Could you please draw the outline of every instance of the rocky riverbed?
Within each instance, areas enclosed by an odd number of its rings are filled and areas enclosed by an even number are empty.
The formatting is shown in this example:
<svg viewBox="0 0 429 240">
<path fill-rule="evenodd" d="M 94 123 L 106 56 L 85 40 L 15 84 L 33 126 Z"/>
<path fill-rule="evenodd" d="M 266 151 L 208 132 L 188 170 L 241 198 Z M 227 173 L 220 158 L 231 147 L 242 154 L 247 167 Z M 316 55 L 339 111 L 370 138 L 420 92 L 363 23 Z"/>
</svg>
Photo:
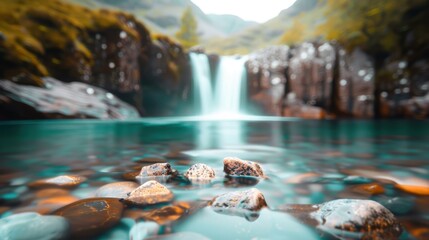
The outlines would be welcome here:
<svg viewBox="0 0 429 240">
<path fill-rule="evenodd" d="M 76 239 L 189 239 L 254 238 L 289 239 L 426 239 L 428 226 L 426 221 L 429 184 L 427 177 L 428 166 L 426 144 L 428 131 L 423 122 L 387 122 L 375 128 L 374 122 L 314 122 L 300 121 L 270 122 L 262 121 L 200 122 L 157 119 L 153 122 L 99 122 L 95 121 L 75 122 L 71 121 L 0 124 L 0 130 L 5 133 L 0 140 L 2 163 L 0 170 L 0 237 L 14 239 L 38 236 L 42 239 L 61 239 L 69 237 Z M 32 138 L 25 138 L 27 131 L 33 131 Z"/>
</svg>

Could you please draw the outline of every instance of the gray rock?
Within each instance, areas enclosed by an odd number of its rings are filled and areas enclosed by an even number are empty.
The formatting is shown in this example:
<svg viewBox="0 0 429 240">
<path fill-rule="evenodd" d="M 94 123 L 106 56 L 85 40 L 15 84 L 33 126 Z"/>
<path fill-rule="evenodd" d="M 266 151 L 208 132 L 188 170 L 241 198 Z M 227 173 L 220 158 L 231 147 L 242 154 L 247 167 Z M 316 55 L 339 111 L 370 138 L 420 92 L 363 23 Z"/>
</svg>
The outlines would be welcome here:
<svg viewBox="0 0 429 240">
<path fill-rule="evenodd" d="M 170 202 L 174 197 L 172 192 L 167 188 L 163 185 L 155 181 L 152 180 L 145 183 L 136 189 L 132 191 L 129 195 L 125 200 L 127 203 L 135 205 L 151 205 L 166 202 Z"/>
<path fill-rule="evenodd" d="M 17 84 L 7 80 L 0 80 L 0 91 L 7 100 L 7 105 L 2 106 L 10 110 L 8 113 L 13 114 L 7 117 L 15 118 L 24 116 L 32 119 L 55 118 L 87 118 L 110 119 L 134 119 L 140 116 L 135 108 L 119 99 L 112 94 L 102 89 L 81 82 L 64 83 L 53 78 L 43 78 L 45 88 Z"/>
<path fill-rule="evenodd" d="M 264 173 L 260 165 L 257 163 L 250 161 L 242 160 L 238 158 L 232 157 L 227 157 L 223 159 L 224 165 L 224 171 L 227 175 L 238 176 L 248 176 L 261 177 L 265 177 Z"/>
<path fill-rule="evenodd" d="M 142 167 L 142 168 L 139 175 L 137 177 L 143 178 L 146 177 L 154 177 L 169 176 L 173 174 L 173 171 L 170 164 L 168 163 L 156 163 L 151 165 Z"/>
<path fill-rule="evenodd" d="M 103 197 L 120 198 L 124 198 L 128 197 L 127 193 L 128 194 L 140 186 L 138 184 L 134 182 L 130 182 L 126 181 L 127 182 L 117 182 L 104 185 L 98 189 L 97 190 L 95 194 L 96 197 Z"/>
<path fill-rule="evenodd" d="M 160 227 L 157 223 L 148 221 L 150 222 L 140 222 L 134 225 L 131 229 L 129 234 L 130 238 L 130 240 L 141 240 L 146 239 L 149 237 L 157 236 L 159 231 Z"/>
<path fill-rule="evenodd" d="M 211 206 L 215 212 L 230 215 L 245 217 L 247 220 L 252 221 L 256 220 L 259 216 L 258 211 L 267 206 L 265 198 L 261 192 L 257 188 L 253 188 L 248 190 L 240 191 L 226 193 L 217 197 L 212 200 Z"/>
<path fill-rule="evenodd" d="M 32 213 L 23 213 L 17 214 L 1 219 L 0 220 L 0 239 L 5 240 L 15 240 L 32 239 L 43 240 L 66 239 L 68 234 L 69 229 L 69 225 L 66 219 L 62 217 L 58 216 L 43 216 L 37 213 L 30 212 Z"/>
<path fill-rule="evenodd" d="M 319 228 L 335 236 L 342 238 L 378 239 L 395 239 L 401 234 L 402 230 L 400 225 L 393 214 L 387 209 L 385 207 L 374 201 L 368 200 L 361 200 L 342 199 L 332 201 L 319 205 L 319 209 L 310 215 L 319 222 Z"/>
<path fill-rule="evenodd" d="M 205 164 L 199 163 L 197 164 L 195 164 L 190 167 L 185 174 L 185 178 L 186 177 L 192 181 L 193 180 L 210 180 L 214 178 L 215 176 L 215 171 L 210 167 Z"/>
</svg>

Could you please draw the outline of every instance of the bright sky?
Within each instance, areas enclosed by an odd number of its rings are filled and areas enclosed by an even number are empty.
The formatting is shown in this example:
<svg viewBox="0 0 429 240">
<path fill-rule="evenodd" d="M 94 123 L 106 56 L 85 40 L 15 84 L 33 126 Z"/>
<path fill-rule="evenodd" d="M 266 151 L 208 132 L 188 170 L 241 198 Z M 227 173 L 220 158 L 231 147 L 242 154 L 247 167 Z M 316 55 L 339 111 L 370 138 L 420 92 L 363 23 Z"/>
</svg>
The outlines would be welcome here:
<svg viewBox="0 0 429 240">
<path fill-rule="evenodd" d="M 291 6 L 296 0 L 192 0 L 192 2 L 198 6 L 207 14 L 230 14 L 238 16 L 245 20 L 250 20 L 255 21 L 261 23 L 265 22 L 272 18 L 276 17 L 282 10 L 287 8 Z"/>
</svg>

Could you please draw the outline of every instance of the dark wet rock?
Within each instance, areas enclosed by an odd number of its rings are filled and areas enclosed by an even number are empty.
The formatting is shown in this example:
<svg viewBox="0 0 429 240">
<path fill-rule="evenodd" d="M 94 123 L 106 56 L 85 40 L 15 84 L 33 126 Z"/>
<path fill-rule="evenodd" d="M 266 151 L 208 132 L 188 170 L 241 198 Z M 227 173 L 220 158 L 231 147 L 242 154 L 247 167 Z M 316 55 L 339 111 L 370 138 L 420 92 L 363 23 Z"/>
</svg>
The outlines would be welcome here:
<svg viewBox="0 0 429 240">
<path fill-rule="evenodd" d="M 43 83 L 46 87 L 44 88 L 17 84 L 6 80 L 0 80 L 0 114 L 0 118 L 9 119 L 18 119 L 22 118 L 33 119 L 62 118 L 87 118 L 110 119 L 131 119 L 138 118 L 139 115 L 135 108 L 120 100 L 112 94 L 102 89 L 83 83 L 74 82 L 70 83 L 64 83 L 52 78 L 43 78 Z"/>
<path fill-rule="evenodd" d="M 395 239 L 401 234 L 402 230 L 400 225 L 394 215 L 387 209 L 385 207 L 374 201 L 368 200 L 359 200 L 342 199 L 332 201 L 319 205 L 319 209 L 310 215 L 319 222 L 319 227 L 320 229 L 340 238 L 378 239 Z"/>
<path fill-rule="evenodd" d="M 412 196 L 388 197 L 390 196 L 378 196 L 373 199 L 378 202 L 384 206 L 392 212 L 393 214 L 398 215 L 404 215 L 409 213 L 415 209 L 416 202 L 416 198 Z"/>
<path fill-rule="evenodd" d="M 128 203 L 134 205 L 151 205 L 160 203 L 169 202 L 174 198 L 173 193 L 167 188 L 161 184 L 156 181 L 151 180 L 145 183 L 136 189 L 132 191 L 129 195 L 125 200 Z"/>
<path fill-rule="evenodd" d="M 45 188 L 59 187 L 60 188 L 71 188 L 76 187 L 86 180 L 86 178 L 81 176 L 71 175 L 62 175 L 64 176 L 59 176 L 51 178 L 43 179 L 32 182 L 28 184 L 29 187 L 34 189 Z"/>
<path fill-rule="evenodd" d="M 267 206 L 265 199 L 262 193 L 256 188 L 251 189 L 242 191 L 230 192 L 216 197 L 212 200 L 211 205 L 214 211 L 224 214 L 240 216 L 244 217 L 250 221 L 256 220 L 259 216 L 258 211 Z"/>
<path fill-rule="evenodd" d="M 52 213 L 54 215 L 62 216 L 66 218 L 70 224 L 71 233 L 71 237 L 75 239 L 80 238 L 87 238 L 95 236 L 109 229 L 117 224 L 121 219 L 124 206 L 118 199 L 110 198 L 90 198 L 88 199 L 84 199 L 73 203 L 57 210 Z"/>
<path fill-rule="evenodd" d="M 168 176 L 173 174 L 173 171 L 170 164 L 168 163 L 156 163 L 151 165 L 142 167 L 142 168 L 138 177 L 153 177 L 164 176 Z"/>
<path fill-rule="evenodd" d="M 238 158 L 232 157 L 228 157 L 223 159 L 224 167 L 224 171 L 227 175 L 238 176 L 248 176 L 261 177 L 265 177 L 264 173 L 260 165 L 257 163 L 250 161 L 242 160 Z"/>
<path fill-rule="evenodd" d="M 116 182 L 114 183 L 106 184 L 98 189 L 95 194 L 96 197 L 120 198 L 125 198 L 129 195 L 126 195 L 131 192 L 139 186 L 137 183 L 133 182 Z"/>
<path fill-rule="evenodd" d="M 58 216 L 43 216 L 37 213 L 30 213 L 26 212 L 28 213 L 23 213 L 12 215 L 6 218 L 0 219 L 0 239 L 8 240 L 23 239 L 36 239 L 45 240 L 66 239 L 69 229 L 69 225 L 66 219 L 62 217 Z"/>
<path fill-rule="evenodd" d="M 215 176 L 215 171 L 210 167 L 205 164 L 199 163 L 191 166 L 184 175 L 189 179 L 192 180 L 208 180 L 208 181 L 214 178 Z"/>
</svg>

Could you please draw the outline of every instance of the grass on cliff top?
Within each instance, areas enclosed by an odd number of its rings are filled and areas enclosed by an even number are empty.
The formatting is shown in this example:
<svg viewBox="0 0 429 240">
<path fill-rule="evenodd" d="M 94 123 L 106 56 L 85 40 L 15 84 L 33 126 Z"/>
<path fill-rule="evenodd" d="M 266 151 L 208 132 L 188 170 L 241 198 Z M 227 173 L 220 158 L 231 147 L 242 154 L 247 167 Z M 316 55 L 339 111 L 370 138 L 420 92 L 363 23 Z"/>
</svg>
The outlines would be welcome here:
<svg viewBox="0 0 429 240">
<path fill-rule="evenodd" d="M 8 75 L 15 75 L 17 71 L 28 72 L 32 75 L 39 77 L 49 75 L 48 69 L 41 61 L 47 50 L 63 52 L 66 48 L 72 49 L 79 54 L 89 62 L 93 62 L 92 55 L 86 45 L 90 39 L 89 33 L 95 33 L 104 31 L 109 29 L 127 32 L 132 37 L 139 39 L 139 33 L 128 24 L 128 20 L 132 20 L 136 22 L 133 16 L 123 13 L 105 10 L 92 10 L 58 0 L 0 0 L 0 33 L 4 36 L 0 38 L 0 64 L 9 66 L 0 66 L 5 75 L 0 77 L 14 77 Z M 40 85 L 40 82 L 30 82 L 27 84 Z"/>
</svg>

